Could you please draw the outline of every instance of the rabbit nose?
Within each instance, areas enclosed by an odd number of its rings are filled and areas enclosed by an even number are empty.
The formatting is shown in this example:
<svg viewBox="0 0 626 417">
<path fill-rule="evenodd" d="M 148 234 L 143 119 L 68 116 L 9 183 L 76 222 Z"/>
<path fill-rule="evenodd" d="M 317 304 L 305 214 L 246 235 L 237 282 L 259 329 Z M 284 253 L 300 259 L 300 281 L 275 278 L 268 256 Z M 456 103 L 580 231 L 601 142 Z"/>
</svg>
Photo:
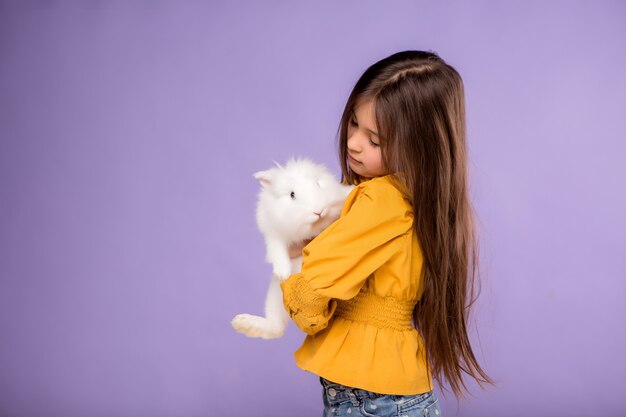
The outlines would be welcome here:
<svg viewBox="0 0 626 417">
<path fill-rule="evenodd" d="M 320 218 L 324 216 L 327 213 L 326 208 L 324 208 L 318 211 L 314 211 L 313 214 L 314 214 Z"/>
</svg>

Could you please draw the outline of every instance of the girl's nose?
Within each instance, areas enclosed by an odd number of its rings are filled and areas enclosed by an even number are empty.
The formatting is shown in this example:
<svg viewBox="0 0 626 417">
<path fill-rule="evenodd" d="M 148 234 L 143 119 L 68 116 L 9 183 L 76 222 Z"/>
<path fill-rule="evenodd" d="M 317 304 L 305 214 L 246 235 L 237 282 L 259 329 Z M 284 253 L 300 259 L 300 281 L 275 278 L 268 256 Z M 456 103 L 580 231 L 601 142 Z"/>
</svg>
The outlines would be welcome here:
<svg viewBox="0 0 626 417">
<path fill-rule="evenodd" d="M 358 135 L 359 134 L 355 133 L 347 139 L 347 148 L 351 151 L 355 153 L 357 153 L 361 150 L 361 146 L 359 144 Z"/>
</svg>

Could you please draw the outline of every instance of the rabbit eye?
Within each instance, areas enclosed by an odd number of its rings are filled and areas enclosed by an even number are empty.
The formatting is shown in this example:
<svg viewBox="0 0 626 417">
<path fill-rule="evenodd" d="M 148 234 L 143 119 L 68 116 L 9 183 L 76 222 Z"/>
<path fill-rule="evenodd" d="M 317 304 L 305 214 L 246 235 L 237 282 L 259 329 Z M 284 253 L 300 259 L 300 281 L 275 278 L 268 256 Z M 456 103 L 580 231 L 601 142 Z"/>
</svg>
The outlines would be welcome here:
<svg viewBox="0 0 626 417">
<path fill-rule="evenodd" d="M 295 198 L 295 193 L 293 190 L 290 194 L 291 199 L 295 200 L 296 196 Z"/>
</svg>

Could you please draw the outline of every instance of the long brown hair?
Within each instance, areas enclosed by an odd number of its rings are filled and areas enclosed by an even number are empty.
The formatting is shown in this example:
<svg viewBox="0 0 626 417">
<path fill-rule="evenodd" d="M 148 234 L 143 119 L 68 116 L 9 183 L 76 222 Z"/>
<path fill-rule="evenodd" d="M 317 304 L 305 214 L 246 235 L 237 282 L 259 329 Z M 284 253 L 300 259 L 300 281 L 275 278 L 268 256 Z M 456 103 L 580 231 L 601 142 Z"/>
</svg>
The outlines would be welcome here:
<svg viewBox="0 0 626 417">
<path fill-rule="evenodd" d="M 349 168 L 347 161 L 347 131 L 352 109 L 363 101 L 373 99 L 377 129 L 380 137 L 383 166 L 411 202 L 414 213 L 414 229 L 424 256 L 423 275 L 425 290 L 414 311 L 415 324 L 425 342 L 430 371 L 441 387 L 445 379 L 457 397 L 463 397 L 468 388 L 463 378 L 463 373 L 472 377 L 481 385 L 493 382 L 479 365 L 469 342 L 467 322 L 470 308 L 476 299 L 474 283 L 477 272 L 478 248 L 474 225 L 474 215 L 469 196 L 466 139 L 464 93 L 462 80 L 457 71 L 433 52 L 417 51 L 404 51 L 391 55 L 368 68 L 356 83 L 345 106 L 339 129 L 339 151 L 344 182 L 355 184 L 363 180 Z"/>
</svg>

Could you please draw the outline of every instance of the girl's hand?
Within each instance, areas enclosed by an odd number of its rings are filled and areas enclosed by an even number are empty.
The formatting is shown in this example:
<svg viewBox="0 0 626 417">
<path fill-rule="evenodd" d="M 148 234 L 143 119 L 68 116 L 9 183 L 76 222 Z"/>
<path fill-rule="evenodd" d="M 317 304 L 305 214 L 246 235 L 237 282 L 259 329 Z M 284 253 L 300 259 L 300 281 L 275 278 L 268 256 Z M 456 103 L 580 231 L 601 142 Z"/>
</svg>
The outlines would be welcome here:
<svg viewBox="0 0 626 417">
<path fill-rule="evenodd" d="M 297 258 L 302 256 L 302 252 L 303 248 L 313 239 L 308 239 L 298 242 L 292 243 L 288 248 L 289 253 L 289 257 L 292 259 Z"/>
</svg>

